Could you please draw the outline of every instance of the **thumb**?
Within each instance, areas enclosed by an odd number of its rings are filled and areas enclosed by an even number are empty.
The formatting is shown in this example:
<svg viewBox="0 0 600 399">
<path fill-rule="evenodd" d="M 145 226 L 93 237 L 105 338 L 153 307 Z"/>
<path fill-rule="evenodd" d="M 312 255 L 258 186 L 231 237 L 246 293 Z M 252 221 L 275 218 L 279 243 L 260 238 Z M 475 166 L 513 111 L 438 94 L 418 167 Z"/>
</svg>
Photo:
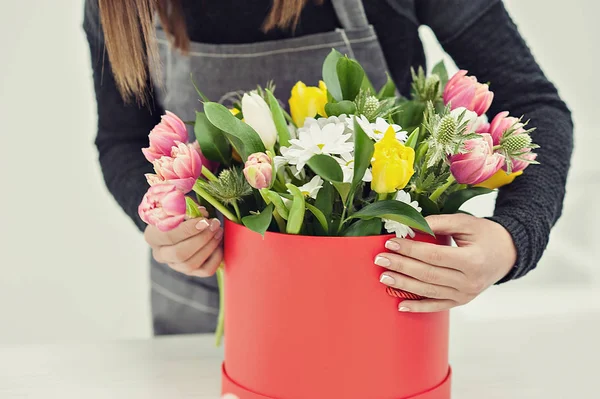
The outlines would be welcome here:
<svg viewBox="0 0 600 399">
<path fill-rule="evenodd" d="M 450 215 L 433 215 L 426 217 L 426 220 L 432 230 L 435 234 L 446 235 L 456 235 L 468 232 L 468 227 L 471 221 L 475 217 L 464 214 L 452 214 Z"/>
</svg>

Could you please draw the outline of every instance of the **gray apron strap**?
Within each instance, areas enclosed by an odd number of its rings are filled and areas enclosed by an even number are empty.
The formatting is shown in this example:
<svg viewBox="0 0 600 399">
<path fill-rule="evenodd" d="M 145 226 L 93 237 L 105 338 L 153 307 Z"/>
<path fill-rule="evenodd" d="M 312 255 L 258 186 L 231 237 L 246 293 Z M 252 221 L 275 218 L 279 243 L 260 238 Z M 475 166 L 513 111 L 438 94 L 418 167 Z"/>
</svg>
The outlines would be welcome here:
<svg viewBox="0 0 600 399">
<path fill-rule="evenodd" d="M 332 4 L 343 29 L 348 30 L 353 30 L 368 27 L 369 25 L 363 5 L 362 0 L 332 0 Z"/>
</svg>

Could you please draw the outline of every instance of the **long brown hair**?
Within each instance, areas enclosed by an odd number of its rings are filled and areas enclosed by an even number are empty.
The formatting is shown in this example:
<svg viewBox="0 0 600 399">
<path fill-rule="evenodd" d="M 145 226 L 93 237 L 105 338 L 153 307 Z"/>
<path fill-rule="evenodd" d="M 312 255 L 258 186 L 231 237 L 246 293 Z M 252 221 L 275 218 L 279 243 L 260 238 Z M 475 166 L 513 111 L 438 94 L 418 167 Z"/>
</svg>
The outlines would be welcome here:
<svg viewBox="0 0 600 399">
<path fill-rule="evenodd" d="M 99 0 L 99 11 L 105 39 L 105 44 L 117 86 L 124 99 L 129 100 L 136 98 L 144 103 L 147 86 L 151 78 L 148 66 L 158 67 L 159 61 L 153 17 L 157 12 L 162 26 L 174 47 L 185 53 L 189 50 L 189 39 L 180 0 Z M 309 0 L 273 0 L 273 5 L 263 25 L 263 30 L 267 31 L 276 28 L 294 28 L 298 23 L 301 11 Z M 315 0 L 316 3 L 322 3 L 322 0 Z"/>
</svg>

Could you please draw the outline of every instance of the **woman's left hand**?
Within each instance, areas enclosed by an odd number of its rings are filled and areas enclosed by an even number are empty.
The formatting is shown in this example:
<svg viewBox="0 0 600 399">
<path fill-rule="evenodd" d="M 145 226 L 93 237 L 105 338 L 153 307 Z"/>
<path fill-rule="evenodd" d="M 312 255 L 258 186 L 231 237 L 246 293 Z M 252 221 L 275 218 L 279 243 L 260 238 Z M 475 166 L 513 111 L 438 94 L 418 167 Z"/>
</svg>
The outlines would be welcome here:
<svg viewBox="0 0 600 399">
<path fill-rule="evenodd" d="M 489 220 L 478 218 L 464 214 L 430 216 L 425 218 L 436 235 L 452 235 L 458 247 L 443 246 L 396 238 L 388 241 L 385 247 L 393 253 L 381 253 L 375 259 L 375 264 L 387 269 L 381 276 L 381 282 L 386 285 L 428 298 L 423 300 L 405 300 L 400 303 L 399 310 L 409 312 L 433 312 L 445 310 L 468 303 L 489 287 L 504 277 L 515 264 L 517 255 L 511 235 L 501 225 Z"/>
</svg>

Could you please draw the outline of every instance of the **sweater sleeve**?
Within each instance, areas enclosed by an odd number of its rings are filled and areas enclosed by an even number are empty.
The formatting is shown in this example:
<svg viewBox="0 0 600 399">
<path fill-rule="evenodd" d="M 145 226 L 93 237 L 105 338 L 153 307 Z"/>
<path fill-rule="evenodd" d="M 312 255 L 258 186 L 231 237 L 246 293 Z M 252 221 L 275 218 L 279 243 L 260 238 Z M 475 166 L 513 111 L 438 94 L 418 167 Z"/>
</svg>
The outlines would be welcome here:
<svg viewBox="0 0 600 399">
<path fill-rule="evenodd" d="M 104 40 L 100 23 L 97 0 L 86 0 L 83 26 L 89 44 L 94 85 L 97 104 L 98 125 L 95 142 L 99 155 L 99 160 L 106 186 L 118 203 L 141 231 L 145 228 L 145 224 L 138 216 L 137 208 L 148 187 L 144 174 L 152 171 L 152 166 L 142 154 L 141 148 L 148 146 L 148 133 L 159 122 L 162 111 L 159 105 L 153 104 L 141 106 L 134 101 L 130 104 L 123 100 L 117 88 L 104 47 Z"/>
<path fill-rule="evenodd" d="M 419 16 L 422 22 L 430 26 L 444 48 L 460 68 L 468 70 L 482 82 L 489 81 L 495 96 L 490 115 L 506 110 L 514 116 L 524 115 L 530 121 L 529 126 L 538 128 L 532 134 L 533 141 L 541 146 L 537 151 L 540 165 L 532 165 L 511 184 L 500 189 L 496 203 L 494 214 L 490 219 L 502 225 L 512 235 L 518 254 L 517 264 L 500 283 L 521 277 L 536 267 L 548 243 L 551 229 L 561 215 L 567 177 L 573 146 L 573 125 L 569 109 L 560 98 L 554 85 L 546 78 L 501 1 L 491 0 L 464 0 L 456 1 L 468 9 L 455 19 L 451 12 L 444 15 L 434 10 L 436 1 L 420 0 Z"/>
</svg>

